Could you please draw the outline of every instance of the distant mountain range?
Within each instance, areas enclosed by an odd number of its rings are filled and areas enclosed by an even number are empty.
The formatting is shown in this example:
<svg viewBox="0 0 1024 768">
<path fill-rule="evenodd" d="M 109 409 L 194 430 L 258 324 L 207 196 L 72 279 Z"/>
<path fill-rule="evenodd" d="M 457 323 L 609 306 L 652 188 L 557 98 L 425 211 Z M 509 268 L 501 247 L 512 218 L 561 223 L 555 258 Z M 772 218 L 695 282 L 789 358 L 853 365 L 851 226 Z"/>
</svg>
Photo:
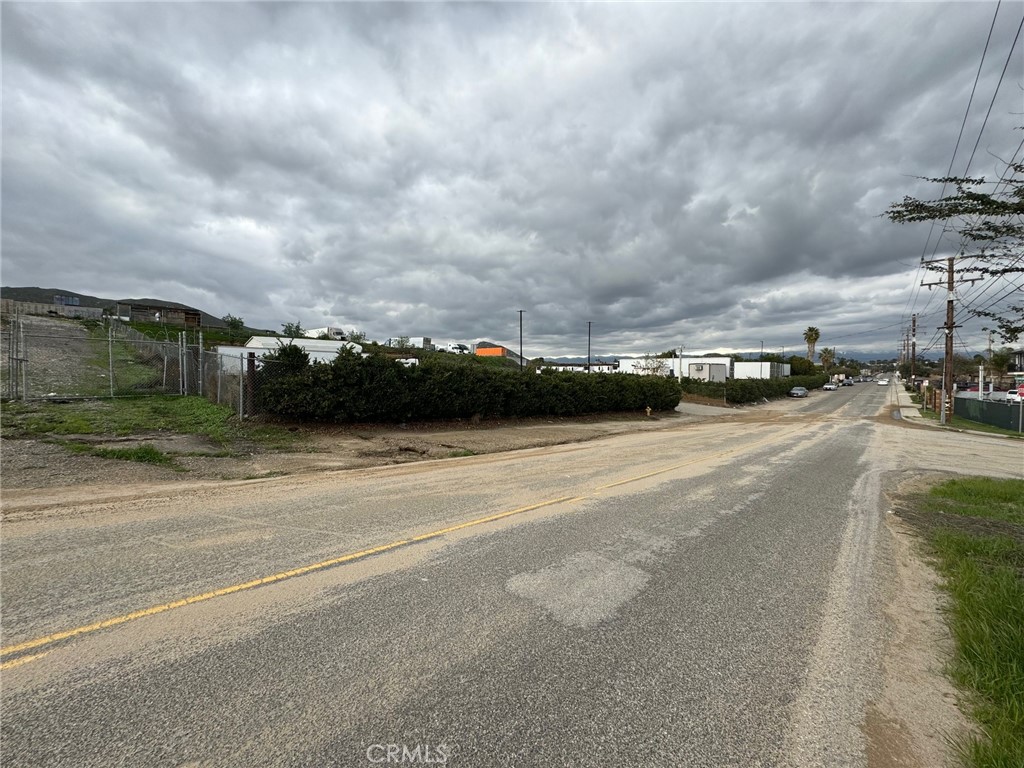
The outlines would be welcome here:
<svg viewBox="0 0 1024 768">
<path fill-rule="evenodd" d="M 31 287 L 0 287 L 0 298 L 33 303 L 53 304 L 55 296 L 73 297 L 79 299 L 79 306 L 104 309 L 114 307 L 118 304 L 140 304 L 198 311 L 202 317 L 202 324 L 206 327 L 226 327 L 223 320 L 199 309 L 181 303 L 149 298 L 133 298 L 111 299 L 81 294 L 63 289 Z"/>
</svg>

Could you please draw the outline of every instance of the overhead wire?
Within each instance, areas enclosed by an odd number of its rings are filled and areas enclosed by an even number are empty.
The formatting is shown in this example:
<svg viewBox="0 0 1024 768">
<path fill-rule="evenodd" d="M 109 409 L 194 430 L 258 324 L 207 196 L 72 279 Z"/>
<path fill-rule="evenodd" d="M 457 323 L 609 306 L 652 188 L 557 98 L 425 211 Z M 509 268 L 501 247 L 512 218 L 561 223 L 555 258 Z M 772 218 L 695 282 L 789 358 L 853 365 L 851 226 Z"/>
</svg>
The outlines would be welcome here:
<svg viewBox="0 0 1024 768">
<path fill-rule="evenodd" d="M 1009 189 L 1010 181 L 1018 174 L 1014 168 L 1017 158 L 1024 146 L 1023 138 L 995 185 L 993 196 L 1000 194 Z M 963 297 L 963 311 L 970 311 L 973 304 L 978 302 L 990 291 L 999 285 L 998 281 L 981 282 L 977 288 L 973 286 Z M 1003 268 L 1010 270 L 1014 270 L 1024 264 L 1024 253 L 1021 253 Z M 1004 274 L 995 277 L 1009 281 L 1008 275 Z"/>
<path fill-rule="evenodd" d="M 953 167 L 971 109 L 992 37 L 1001 4 L 999 0 L 995 9 L 972 88 L 971 93 L 946 174 L 946 179 L 951 176 Z M 903 319 L 906 320 L 908 306 L 912 310 L 916 305 L 920 292 L 920 283 L 921 273 L 936 222 L 932 220 L 920 259 L 921 264 L 919 266 L 914 288 L 903 311 Z M 936 241 L 933 257 L 947 230 L 946 224 L 943 220 L 942 231 Z M 944 180 L 939 196 L 939 200 L 944 197 L 947 184 Z"/>
<path fill-rule="evenodd" d="M 954 311 L 954 324 L 957 319 L 963 320 L 969 317 L 978 317 L 976 305 L 986 294 L 1000 284 L 1002 280 L 1010 282 L 1005 273 L 993 281 L 979 280 L 978 288 L 972 284 L 962 296 Z M 998 96 L 1003 81 L 1024 27 L 1024 16 L 1022 16 L 1002 69 L 972 151 L 964 169 L 963 178 L 969 178 L 969 172 Z M 997 195 L 1001 193 L 1000 184 L 1005 191 L 1016 174 L 1013 165 L 1024 144 L 1023 139 L 994 187 L 992 194 Z M 1020 290 L 1020 286 L 1011 282 L 1011 290 L 982 307 L 980 311 L 987 311 L 1012 294 Z M 958 252 L 963 256 L 968 237 L 962 234 Z M 1009 264 L 1008 268 L 1016 268 L 1024 258 L 1024 253 Z M 944 228 L 936 242 L 933 257 L 937 251 L 942 237 L 947 231 L 944 222 Z M 999 10 L 998 4 L 993 19 L 993 26 Z M 991 39 L 991 27 L 988 39 Z M 982 61 L 986 56 L 983 52 Z M 986 42 L 986 52 L 988 47 L 988 42 Z M 974 95 L 972 90 L 972 101 Z"/>
<path fill-rule="evenodd" d="M 968 176 L 971 163 L 972 163 L 993 108 L 999 91 L 1009 65 L 1012 59 L 1014 50 L 1020 37 L 1022 29 L 1024 29 L 1024 15 L 1023 15 L 1015 36 L 989 105 L 981 128 L 964 172 L 964 177 Z"/>
</svg>

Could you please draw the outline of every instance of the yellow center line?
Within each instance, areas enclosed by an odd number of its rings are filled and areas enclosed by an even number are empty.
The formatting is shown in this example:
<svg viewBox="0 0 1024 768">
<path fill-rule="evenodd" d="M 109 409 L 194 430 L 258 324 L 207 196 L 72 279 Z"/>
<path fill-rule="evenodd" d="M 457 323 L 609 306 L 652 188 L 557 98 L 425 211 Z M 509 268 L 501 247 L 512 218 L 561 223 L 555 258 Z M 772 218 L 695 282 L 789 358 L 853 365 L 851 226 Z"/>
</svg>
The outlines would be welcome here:
<svg viewBox="0 0 1024 768">
<path fill-rule="evenodd" d="M 143 609 L 71 629 L 58 632 L 9 646 L 0 649 L 0 656 L 15 654 L 78 636 L 220 597 L 251 589 L 386 552 L 411 544 L 421 542 L 471 527 L 484 524 L 533 510 L 566 502 L 575 501 L 582 497 L 565 496 L 475 519 L 420 535 L 352 553 L 238 584 Z M 25 658 L 31 660 L 45 654 Z M 3 663 L 14 665 L 13 661 Z"/>
<path fill-rule="evenodd" d="M 49 654 L 52 651 L 47 651 L 37 654 L 24 656 L 1 663 L 0 664 L 0 671 L 12 668 L 38 659 Z"/>
<path fill-rule="evenodd" d="M 213 599 L 233 594 L 390 551 L 405 546 L 440 537 L 448 534 L 549 506 L 585 500 L 590 494 L 575 496 L 565 496 L 474 519 L 437 530 L 289 570 L 170 602 L 131 612 L 100 621 L 47 635 L 5 647 L 0 649 L 0 657 L 19 653 L 82 635 Z M 772 438 L 714 454 L 696 458 L 650 472 L 596 487 L 592 493 L 659 475 L 687 466 L 735 454 L 761 445 L 807 427 L 803 425 L 797 428 L 780 434 L 774 434 Z M 6 661 L 0 664 L 0 670 L 43 657 L 44 653 Z"/>
</svg>

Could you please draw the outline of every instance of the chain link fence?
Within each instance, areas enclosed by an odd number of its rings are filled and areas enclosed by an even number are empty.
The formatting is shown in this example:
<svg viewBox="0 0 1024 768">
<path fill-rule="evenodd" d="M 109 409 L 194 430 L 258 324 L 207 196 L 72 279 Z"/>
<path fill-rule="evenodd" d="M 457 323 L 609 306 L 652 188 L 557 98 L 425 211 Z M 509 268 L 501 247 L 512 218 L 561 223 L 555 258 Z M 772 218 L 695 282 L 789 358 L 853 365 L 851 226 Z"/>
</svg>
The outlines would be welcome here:
<svg viewBox="0 0 1024 768">
<path fill-rule="evenodd" d="M 232 347 L 219 351 L 204 351 L 202 331 L 168 330 L 166 339 L 155 339 L 115 319 L 78 321 L 33 315 L 11 314 L 0 317 L 0 391 L 5 398 L 15 400 L 98 398 L 156 395 L 197 395 L 233 409 L 242 419 L 257 413 L 255 392 L 270 362 L 261 359 L 266 351 Z"/>
<path fill-rule="evenodd" d="M 0 388 L 8 399 L 74 398 L 111 397 L 145 394 L 181 394 L 183 373 L 187 369 L 180 344 L 154 340 L 121 323 L 87 320 L 82 322 L 17 314 L 5 316 L 0 329 L 0 354 L 4 362 L 0 377 Z"/>
<path fill-rule="evenodd" d="M 229 351 L 209 351 L 203 352 L 200 359 L 203 394 L 213 402 L 231 407 L 242 418 L 256 415 L 259 411 L 255 394 L 262 380 L 266 377 L 268 368 L 275 364 L 271 361 L 264 360 L 262 356 L 267 350 L 243 350 L 228 348 Z"/>
</svg>

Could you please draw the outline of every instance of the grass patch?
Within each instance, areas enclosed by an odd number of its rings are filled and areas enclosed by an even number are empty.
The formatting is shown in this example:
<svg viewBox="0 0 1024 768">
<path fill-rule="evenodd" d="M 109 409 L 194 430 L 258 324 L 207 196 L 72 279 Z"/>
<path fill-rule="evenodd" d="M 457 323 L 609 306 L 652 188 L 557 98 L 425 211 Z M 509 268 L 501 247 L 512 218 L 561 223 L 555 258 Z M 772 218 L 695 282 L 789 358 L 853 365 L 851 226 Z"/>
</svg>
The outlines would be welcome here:
<svg viewBox="0 0 1024 768">
<path fill-rule="evenodd" d="M 950 480 L 931 490 L 925 508 L 933 512 L 979 518 L 1002 520 L 1019 525 L 1024 526 L 1024 480 L 999 480 L 982 477 L 967 477 Z"/>
<path fill-rule="evenodd" d="M 1009 430 L 979 422 L 973 421 L 954 415 L 947 422 L 946 426 L 956 429 L 990 433 L 995 434 L 1019 438 L 1024 438 L 1024 435 L 1014 430 Z M 922 417 L 938 423 L 940 420 L 940 413 L 936 411 L 922 409 L 921 413 Z"/>
<path fill-rule="evenodd" d="M 151 446 L 140 446 L 128 448 L 107 448 L 91 446 L 78 443 L 70 443 L 65 446 L 76 453 L 84 453 L 102 458 L 131 461 L 150 464 L 175 466 L 174 459 Z"/>
<path fill-rule="evenodd" d="M 474 456 L 478 454 L 470 449 L 457 449 L 449 452 L 448 455 L 449 458 Z"/>
<path fill-rule="evenodd" d="M 960 478 L 943 483 L 924 495 L 913 497 L 911 520 L 924 530 L 951 598 L 950 627 L 957 646 L 950 673 L 956 682 L 971 694 L 973 716 L 983 735 L 973 736 L 958 745 L 965 763 L 978 768 L 999 768 L 1024 765 L 1024 481 L 983 478 Z"/>
<path fill-rule="evenodd" d="M 123 436 L 156 432 L 165 432 L 203 436 L 228 450 L 235 443 L 247 443 L 274 450 L 289 448 L 302 437 L 280 426 L 240 421 L 231 409 L 210 402 L 201 397 L 152 396 L 148 397 L 60 402 L 10 402 L 0 405 L 3 436 L 12 438 L 72 435 L 102 435 Z"/>
</svg>

